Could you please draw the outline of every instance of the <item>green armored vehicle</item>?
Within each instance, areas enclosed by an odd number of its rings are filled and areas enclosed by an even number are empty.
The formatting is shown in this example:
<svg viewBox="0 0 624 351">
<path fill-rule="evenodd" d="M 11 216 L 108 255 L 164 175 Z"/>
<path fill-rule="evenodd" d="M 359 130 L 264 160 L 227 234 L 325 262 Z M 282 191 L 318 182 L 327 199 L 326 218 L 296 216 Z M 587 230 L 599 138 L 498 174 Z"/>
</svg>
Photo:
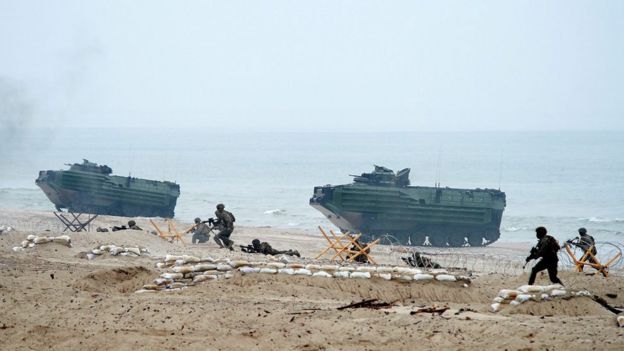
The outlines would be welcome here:
<svg viewBox="0 0 624 351">
<path fill-rule="evenodd" d="M 173 218 L 177 199 L 180 193 L 180 185 L 167 181 L 158 181 L 136 178 L 111 175 L 112 169 L 105 165 L 98 165 L 84 159 L 82 164 L 76 163 L 70 166 L 70 170 L 48 171 L 40 171 L 36 183 L 42 190 L 59 211 L 65 209 L 74 212 L 133 217 L 137 216 Z"/>
<path fill-rule="evenodd" d="M 384 235 L 391 235 L 404 245 L 421 246 L 427 241 L 433 246 L 440 247 L 450 246 L 454 247 L 462 246 L 467 242 L 472 246 L 480 246 L 489 244 L 497 240 L 500 235 L 499 227 L 506 202 L 505 193 L 498 190 L 488 189 L 464 189 L 416 186 L 410 186 L 409 175 L 410 169 L 406 168 L 396 173 L 385 167 L 375 166 L 373 173 L 364 173 L 359 176 L 355 176 L 352 184 L 334 186 L 328 185 L 315 187 L 309 204 L 326 216 L 330 221 L 344 232 L 362 233 L 365 240 L 369 241 Z"/>
</svg>

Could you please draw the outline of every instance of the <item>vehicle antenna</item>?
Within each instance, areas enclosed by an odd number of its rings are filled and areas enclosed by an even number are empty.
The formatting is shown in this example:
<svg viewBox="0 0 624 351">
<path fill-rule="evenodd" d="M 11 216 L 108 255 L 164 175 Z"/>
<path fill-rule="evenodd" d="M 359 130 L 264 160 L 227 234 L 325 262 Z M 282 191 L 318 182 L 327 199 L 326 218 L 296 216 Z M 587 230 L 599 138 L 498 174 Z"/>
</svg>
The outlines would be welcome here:
<svg viewBox="0 0 624 351">
<path fill-rule="evenodd" d="M 442 147 L 440 146 L 439 148 L 437 161 L 436 172 L 436 176 L 435 187 L 439 187 L 440 185 L 440 167 L 441 151 Z"/>
<path fill-rule="evenodd" d="M 501 150 L 499 166 L 499 185 L 498 190 L 500 191 L 502 181 L 503 167 L 503 151 Z"/>
</svg>

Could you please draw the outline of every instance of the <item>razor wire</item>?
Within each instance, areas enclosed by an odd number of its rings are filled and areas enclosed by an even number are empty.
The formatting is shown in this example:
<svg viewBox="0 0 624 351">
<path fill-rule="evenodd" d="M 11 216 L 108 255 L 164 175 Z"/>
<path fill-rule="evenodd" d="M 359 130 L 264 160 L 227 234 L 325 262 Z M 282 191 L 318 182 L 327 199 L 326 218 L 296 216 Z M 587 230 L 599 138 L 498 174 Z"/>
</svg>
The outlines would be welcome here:
<svg viewBox="0 0 624 351">
<path fill-rule="evenodd" d="M 462 248 L 415 247 L 402 245 L 396 237 L 389 235 L 380 236 L 380 245 L 375 248 L 376 254 L 386 256 L 393 264 L 410 265 L 409 257 L 413 258 L 411 263 L 414 267 L 427 269 L 442 268 L 452 271 L 461 271 L 479 273 L 497 273 L 509 275 L 520 275 L 526 272 L 530 272 L 531 268 L 538 262 L 534 259 L 527 264 L 525 260 L 526 256 L 522 255 L 486 253 L 462 252 Z M 621 255 L 624 250 L 624 245 L 611 242 L 596 242 L 600 262 L 605 263 L 611 258 L 616 257 L 619 253 L 620 257 L 610 264 L 609 269 L 610 274 L 624 275 L 624 259 Z M 559 271 L 576 271 L 576 266 L 572 259 L 565 250 L 560 250 L 559 255 Z M 581 250 L 577 248 L 574 253 L 578 260 L 582 255 Z M 588 267 L 588 271 L 592 269 Z"/>
</svg>

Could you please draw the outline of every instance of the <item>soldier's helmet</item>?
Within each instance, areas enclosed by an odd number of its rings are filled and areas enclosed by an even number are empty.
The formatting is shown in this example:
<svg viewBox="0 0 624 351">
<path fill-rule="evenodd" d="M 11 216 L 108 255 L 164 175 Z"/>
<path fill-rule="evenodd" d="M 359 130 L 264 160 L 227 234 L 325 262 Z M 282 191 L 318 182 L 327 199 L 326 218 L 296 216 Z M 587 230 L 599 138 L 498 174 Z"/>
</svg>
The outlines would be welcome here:
<svg viewBox="0 0 624 351">
<path fill-rule="evenodd" d="M 582 227 L 578 229 L 579 234 L 584 235 L 587 233 L 587 232 L 586 228 Z"/>
<path fill-rule="evenodd" d="M 544 227 L 538 227 L 534 230 L 536 231 L 536 235 L 539 239 L 540 238 L 544 237 L 547 233 L 547 229 Z"/>
<path fill-rule="evenodd" d="M 226 207 L 222 204 L 219 204 L 216 206 L 217 210 L 222 210 Z"/>
<path fill-rule="evenodd" d="M 134 220 L 130 220 L 129 222 L 128 220 L 128 226 L 129 226 L 131 227 L 136 225 L 136 222 Z"/>
<path fill-rule="evenodd" d="M 259 250 L 261 249 L 261 245 L 260 245 L 261 243 L 259 239 L 255 239 L 253 240 L 252 241 L 252 247 L 253 245 L 254 249 Z"/>
<path fill-rule="evenodd" d="M 194 222 L 197 224 L 199 224 L 201 221 L 202 220 L 198 217 L 194 219 Z"/>
</svg>

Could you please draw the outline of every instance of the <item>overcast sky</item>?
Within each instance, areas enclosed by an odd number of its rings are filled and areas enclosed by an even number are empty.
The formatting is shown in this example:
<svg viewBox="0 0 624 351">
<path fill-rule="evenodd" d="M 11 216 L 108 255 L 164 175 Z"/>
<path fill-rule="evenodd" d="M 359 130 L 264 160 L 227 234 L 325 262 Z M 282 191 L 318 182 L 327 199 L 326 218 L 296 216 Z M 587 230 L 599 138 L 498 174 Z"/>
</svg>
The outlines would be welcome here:
<svg viewBox="0 0 624 351">
<path fill-rule="evenodd" d="M 624 130 L 624 1 L 267 1 L 27 1 L 0 0 L 0 120 L 3 128 L 61 123 L 85 126 L 214 126 L 224 130 L 442 131 L 599 129 Z"/>
</svg>

